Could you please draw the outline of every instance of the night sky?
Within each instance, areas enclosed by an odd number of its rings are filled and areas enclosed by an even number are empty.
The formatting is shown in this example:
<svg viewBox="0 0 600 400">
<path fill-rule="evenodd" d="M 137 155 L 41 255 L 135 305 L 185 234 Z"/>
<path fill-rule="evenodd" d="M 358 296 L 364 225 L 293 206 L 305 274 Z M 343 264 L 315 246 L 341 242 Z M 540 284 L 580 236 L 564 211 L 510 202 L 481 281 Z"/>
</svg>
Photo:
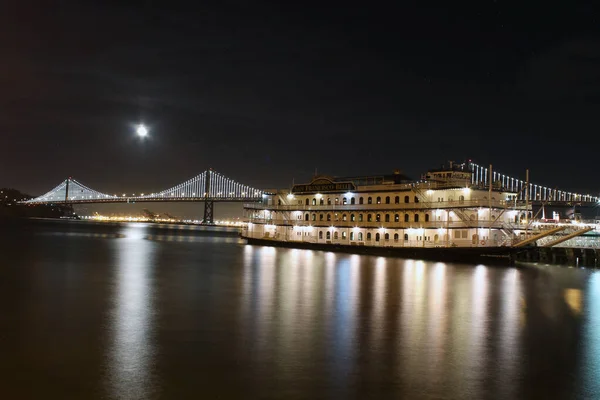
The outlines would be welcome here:
<svg viewBox="0 0 600 400">
<path fill-rule="evenodd" d="M 370 2 L 322 3 L 287 2 L 283 5 L 190 2 L 188 8 L 171 2 L 85 1 L 7 1 L 0 5 L 0 186 L 16 188 L 32 194 L 42 194 L 70 175 L 94 189 L 109 193 L 155 191 L 175 185 L 211 167 L 243 183 L 263 188 L 288 187 L 292 181 L 309 181 L 314 171 L 334 175 L 383 174 L 398 168 L 414 178 L 448 160 L 471 159 L 517 177 L 530 168 L 532 182 L 568 190 L 600 191 L 597 168 L 600 151 L 600 19 L 594 2 L 567 2 L 553 9 L 554 3 L 489 1 L 433 6 L 431 2 L 399 2 L 393 7 Z M 133 126 L 142 121 L 150 127 L 150 138 L 144 142 L 135 136 Z"/>
</svg>

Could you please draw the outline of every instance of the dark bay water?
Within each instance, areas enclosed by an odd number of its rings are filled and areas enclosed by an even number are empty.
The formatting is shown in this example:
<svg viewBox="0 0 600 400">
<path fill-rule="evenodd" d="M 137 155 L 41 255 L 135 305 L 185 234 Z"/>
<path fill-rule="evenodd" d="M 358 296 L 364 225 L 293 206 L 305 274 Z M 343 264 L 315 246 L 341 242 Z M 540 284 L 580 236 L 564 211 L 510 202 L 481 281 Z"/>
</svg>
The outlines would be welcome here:
<svg viewBox="0 0 600 400">
<path fill-rule="evenodd" d="M 0 224 L 0 399 L 194 399 L 198 398 L 327 399 L 399 398 L 420 399 L 600 399 L 600 271 L 551 267 L 488 267 L 248 246 L 234 236 L 188 229 L 167 230 L 141 224 L 114 226 L 75 223 Z"/>
</svg>

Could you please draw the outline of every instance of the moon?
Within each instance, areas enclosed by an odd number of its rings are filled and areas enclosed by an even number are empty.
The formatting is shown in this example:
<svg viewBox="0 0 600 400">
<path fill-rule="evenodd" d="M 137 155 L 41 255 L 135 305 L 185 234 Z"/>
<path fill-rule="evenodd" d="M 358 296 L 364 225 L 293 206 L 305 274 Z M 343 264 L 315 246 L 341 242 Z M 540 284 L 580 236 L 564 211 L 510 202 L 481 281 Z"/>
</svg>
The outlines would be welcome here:
<svg viewBox="0 0 600 400">
<path fill-rule="evenodd" d="M 141 124 L 137 126 L 136 131 L 137 135 L 142 138 L 147 136 L 148 134 L 148 129 L 142 124 Z"/>
</svg>

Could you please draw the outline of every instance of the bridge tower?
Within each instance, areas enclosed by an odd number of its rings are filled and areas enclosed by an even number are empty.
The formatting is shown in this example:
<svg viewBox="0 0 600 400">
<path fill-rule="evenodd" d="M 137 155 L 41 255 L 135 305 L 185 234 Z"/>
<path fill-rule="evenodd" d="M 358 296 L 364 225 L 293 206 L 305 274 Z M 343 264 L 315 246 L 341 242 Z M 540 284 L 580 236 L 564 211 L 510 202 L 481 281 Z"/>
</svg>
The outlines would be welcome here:
<svg viewBox="0 0 600 400">
<path fill-rule="evenodd" d="M 210 191 L 211 189 L 210 184 L 212 169 L 206 171 L 204 198 L 204 214 L 202 224 L 205 225 L 214 225 L 213 213 L 214 207 L 214 202 L 210 198 Z"/>
<path fill-rule="evenodd" d="M 66 181 L 65 199 L 65 204 L 68 204 L 68 202 L 69 187 L 70 179 L 72 178 L 68 177 Z"/>
</svg>

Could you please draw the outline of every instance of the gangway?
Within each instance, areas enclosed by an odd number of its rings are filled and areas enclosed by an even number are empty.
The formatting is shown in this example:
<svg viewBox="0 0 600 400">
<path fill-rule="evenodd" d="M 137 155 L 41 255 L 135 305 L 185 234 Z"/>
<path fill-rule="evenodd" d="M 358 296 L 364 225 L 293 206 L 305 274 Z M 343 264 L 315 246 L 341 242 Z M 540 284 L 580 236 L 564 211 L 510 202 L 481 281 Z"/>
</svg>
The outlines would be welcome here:
<svg viewBox="0 0 600 400">
<path fill-rule="evenodd" d="M 568 240 L 586 233 L 595 229 L 592 227 L 587 227 L 585 228 L 576 230 L 576 231 L 569 234 L 561 237 L 557 239 L 544 244 L 539 247 L 552 247 Z"/>
<path fill-rule="evenodd" d="M 552 235 L 566 229 L 566 226 L 560 226 L 555 228 L 544 231 L 539 233 L 513 245 L 513 247 L 522 247 L 538 240 L 547 236 Z"/>
</svg>

